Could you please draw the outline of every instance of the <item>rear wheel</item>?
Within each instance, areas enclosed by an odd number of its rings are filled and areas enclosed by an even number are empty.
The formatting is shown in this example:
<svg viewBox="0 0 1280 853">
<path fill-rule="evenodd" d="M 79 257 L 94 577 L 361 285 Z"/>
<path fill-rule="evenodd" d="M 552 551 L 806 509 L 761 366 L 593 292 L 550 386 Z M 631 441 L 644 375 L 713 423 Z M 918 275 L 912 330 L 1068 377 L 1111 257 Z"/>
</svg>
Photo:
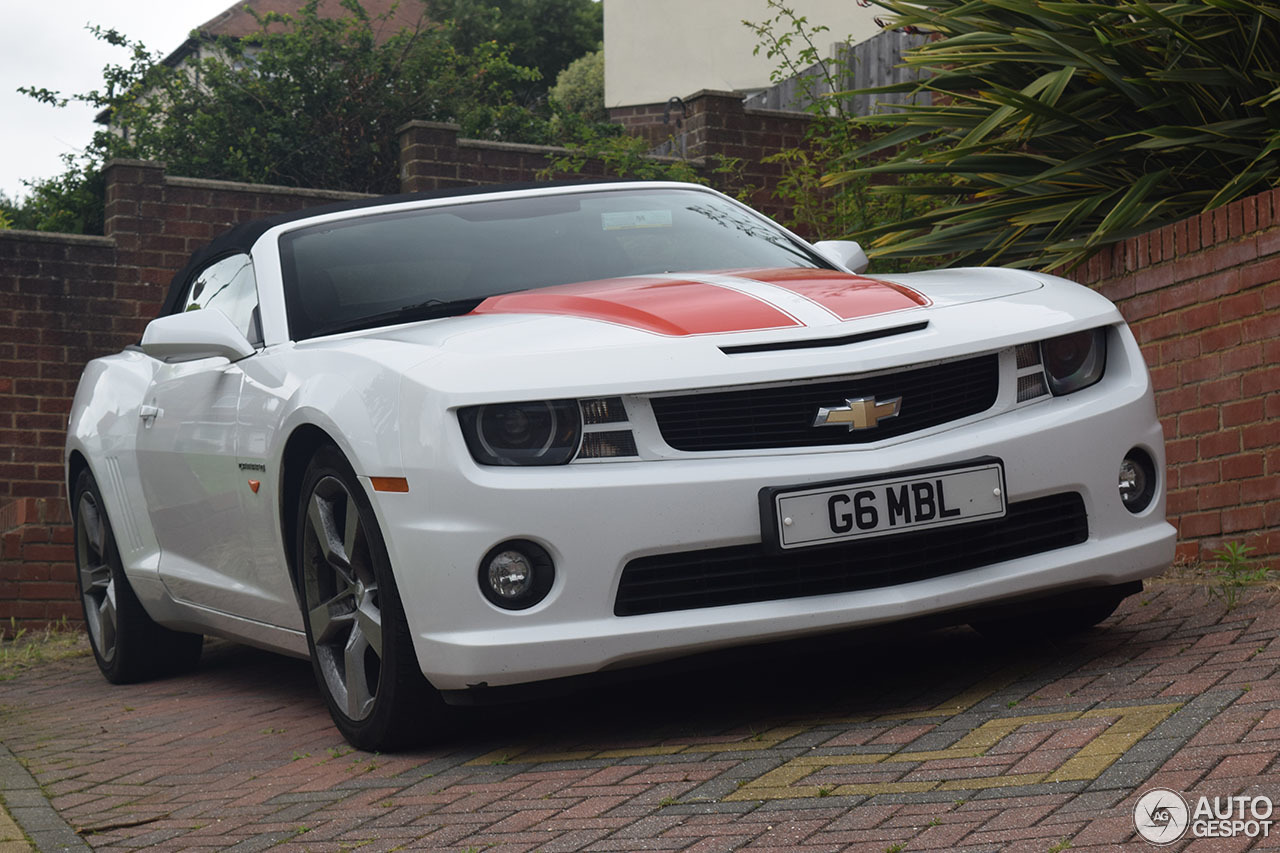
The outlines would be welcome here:
<svg viewBox="0 0 1280 853">
<path fill-rule="evenodd" d="M 86 468 L 77 478 L 73 495 L 75 548 L 78 590 L 84 610 L 86 626 L 97 664 L 105 677 L 113 683 L 131 683 L 189 670 L 198 663 L 203 643 L 202 635 L 170 630 L 155 623 L 143 608 L 126 577 L 100 491 L 90 471 Z"/>
<path fill-rule="evenodd" d="M 419 668 L 385 546 L 369 501 L 348 462 L 334 447 L 320 449 L 306 470 L 298 513 L 297 564 L 299 568 L 308 644 L 315 675 L 336 726 L 350 743 L 362 749 L 384 751 L 412 746 L 441 734 L 448 710 Z"/>
</svg>

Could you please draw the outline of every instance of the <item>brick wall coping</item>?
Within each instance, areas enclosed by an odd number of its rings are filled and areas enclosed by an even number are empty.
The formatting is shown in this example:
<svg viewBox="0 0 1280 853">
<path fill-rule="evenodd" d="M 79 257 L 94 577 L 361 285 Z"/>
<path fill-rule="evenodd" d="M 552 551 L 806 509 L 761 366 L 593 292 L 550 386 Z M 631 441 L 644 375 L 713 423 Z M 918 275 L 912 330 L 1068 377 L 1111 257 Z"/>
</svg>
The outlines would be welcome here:
<svg viewBox="0 0 1280 853">
<path fill-rule="evenodd" d="M 505 142 L 494 140 L 484 140 L 459 137 L 457 141 L 458 148 L 482 148 L 494 150 L 537 154 L 551 156 L 564 153 L 569 153 L 570 149 L 560 146 L 539 145 L 533 144 Z"/>
<path fill-rule="evenodd" d="M 418 128 L 436 130 L 442 130 L 460 132 L 462 127 L 456 123 L 430 121 L 424 120 L 411 120 L 398 127 L 395 131 L 395 135 L 400 135 L 406 130 Z"/>
<path fill-rule="evenodd" d="M 746 96 L 741 92 L 730 90 L 700 89 L 689 95 L 681 99 L 686 102 L 698 99 L 704 97 L 713 97 L 728 98 L 741 100 Z"/>
<path fill-rule="evenodd" d="M 377 194 L 332 190 L 323 190 L 275 185 L 256 184 L 219 180 L 191 178 L 176 176 L 165 176 L 165 182 L 168 186 L 273 195 L 285 195 L 306 198 L 313 198 L 325 200 L 357 200 L 377 197 Z"/>
<path fill-rule="evenodd" d="M 559 146 L 548 146 L 462 138 L 458 138 L 457 143 L 459 148 L 483 149 L 536 154 L 550 157 L 561 154 L 573 153 L 572 149 Z M 674 163 L 679 162 L 688 162 L 695 165 L 704 162 L 706 158 L 700 158 L 685 160 L 681 158 L 666 156 L 648 156 L 644 159 L 656 162 Z"/>
<path fill-rule="evenodd" d="M 146 168 L 150 169 L 165 170 L 167 167 L 164 161 L 143 160 L 126 158 L 111 158 L 105 162 L 103 168 L 104 172 L 108 169 L 115 166 L 126 167 Z"/>
<path fill-rule="evenodd" d="M 23 230 L 8 229 L 0 231 L 0 240 L 11 240 L 17 242 L 35 242 L 56 243 L 87 246 L 94 246 L 110 248 L 115 246 L 115 240 L 102 236 Z"/>
<path fill-rule="evenodd" d="M 757 117 L 791 120 L 799 120 L 812 121 L 816 117 L 806 111 L 784 110 L 771 109 L 763 108 L 752 108 L 748 107 L 744 109 L 744 114 Z"/>
<path fill-rule="evenodd" d="M 718 90 L 704 89 L 680 98 L 687 106 L 694 101 L 706 97 L 728 99 L 740 102 L 745 100 L 746 94 L 740 91 Z M 806 111 L 772 109 L 760 107 L 744 107 L 744 111 L 748 114 L 774 118 L 791 119 L 803 118 L 812 119 L 812 115 Z M 665 109 L 667 101 L 644 104 L 628 105 L 608 108 L 615 110 L 658 111 Z"/>
<path fill-rule="evenodd" d="M 1218 208 L 1155 228 L 1141 235 L 1110 246 L 1094 255 L 1068 275 L 1079 282 L 1092 284 L 1108 280 L 1130 280 L 1138 271 L 1160 266 L 1198 253 L 1213 246 L 1260 238 L 1268 232 L 1267 244 L 1254 251 L 1256 257 L 1273 250 L 1276 239 L 1274 228 L 1280 221 L 1280 187 L 1239 199 Z M 1142 290 L 1153 290 L 1173 283 L 1178 277 L 1167 273 L 1164 277 L 1150 275 Z"/>
</svg>

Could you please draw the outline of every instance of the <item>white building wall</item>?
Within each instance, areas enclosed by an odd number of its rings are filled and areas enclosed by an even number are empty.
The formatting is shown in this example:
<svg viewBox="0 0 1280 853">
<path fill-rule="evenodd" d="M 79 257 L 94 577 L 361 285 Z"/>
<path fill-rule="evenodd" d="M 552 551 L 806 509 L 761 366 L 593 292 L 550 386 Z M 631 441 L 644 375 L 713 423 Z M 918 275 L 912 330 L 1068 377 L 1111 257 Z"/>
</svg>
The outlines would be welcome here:
<svg viewBox="0 0 1280 853">
<path fill-rule="evenodd" d="M 741 20 L 760 22 L 772 19 L 777 13 L 763 0 L 604 0 L 605 82 L 605 106 L 614 107 L 665 102 L 672 97 L 685 97 L 700 90 L 751 90 L 771 86 L 770 75 L 779 61 L 752 53 L 759 39 Z M 875 8 L 862 7 L 853 0 L 786 0 L 787 6 L 808 19 L 809 25 L 826 25 L 830 30 L 815 37 L 815 43 L 824 56 L 830 56 L 832 46 L 843 41 L 859 42 L 880 32 L 874 21 Z"/>
</svg>

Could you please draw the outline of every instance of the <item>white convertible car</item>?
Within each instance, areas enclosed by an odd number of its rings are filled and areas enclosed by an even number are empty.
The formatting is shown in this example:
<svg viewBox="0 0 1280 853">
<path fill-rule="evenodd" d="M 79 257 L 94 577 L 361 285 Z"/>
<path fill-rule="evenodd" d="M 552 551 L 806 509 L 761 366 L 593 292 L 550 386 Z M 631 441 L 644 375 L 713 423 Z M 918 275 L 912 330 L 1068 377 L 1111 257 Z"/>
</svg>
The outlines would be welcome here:
<svg viewBox="0 0 1280 853">
<path fill-rule="evenodd" d="M 65 457 L 82 599 L 96 660 L 107 678 L 118 683 L 179 671 L 197 662 L 203 633 L 310 658 L 338 729 L 356 746 L 383 750 L 433 737 L 448 719 L 446 706 L 518 694 L 521 686 L 711 650 L 940 613 L 994 632 L 1058 633 L 1092 626 L 1172 560 L 1175 533 L 1164 519 L 1164 451 L 1150 383 L 1138 346 L 1114 305 L 1090 290 L 1046 274 L 982 268 L 865 277 L 866 258 L 856 243 L 807 243 L 737 202 L 704 187 L 667 182 L 456 190 L 340 205 L 240 225 L 191 258 L 139 345 L 87 365 L 71 411 Z"/>
</svg>

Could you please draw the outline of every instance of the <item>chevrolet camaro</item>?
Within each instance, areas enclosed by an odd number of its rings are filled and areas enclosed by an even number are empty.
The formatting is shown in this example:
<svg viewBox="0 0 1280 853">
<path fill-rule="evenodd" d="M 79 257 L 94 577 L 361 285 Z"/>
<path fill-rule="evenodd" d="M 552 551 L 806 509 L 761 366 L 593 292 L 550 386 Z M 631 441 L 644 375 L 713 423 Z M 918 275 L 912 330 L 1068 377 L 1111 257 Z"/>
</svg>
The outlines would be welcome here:
<svg viewBox="0 0 1280 853">
<path fill-rule="evenodd" d="M 457 190 L 348 203 L 240 224 L 191 257 L 138 345 L 88 363 L 72 404 L 65 455 L 80 591 L 96 663 L 111 682 L 135 681 L 192 668 L 208 634 L 309 659 L 338 730 L 357 747 L 385 750 L 426 740 L 446 729 L 452 705 L 520 694 L 520 688 L 696 653 L 926 616 L 966 621 L 994 635 L 1047 635 L 1092 627 L 1173 559 L 1174 529 L 1165 522 L 1164 448 L 1150 381 L 1138 345 L 1114 305 L 1089 289 L 1045 273 L 990 268 L 866 275 L 867 257 L 855 242 L 808 243 L 736 201 L 701 186 L 672 183 L 606 183 Z"/>
</svg>

